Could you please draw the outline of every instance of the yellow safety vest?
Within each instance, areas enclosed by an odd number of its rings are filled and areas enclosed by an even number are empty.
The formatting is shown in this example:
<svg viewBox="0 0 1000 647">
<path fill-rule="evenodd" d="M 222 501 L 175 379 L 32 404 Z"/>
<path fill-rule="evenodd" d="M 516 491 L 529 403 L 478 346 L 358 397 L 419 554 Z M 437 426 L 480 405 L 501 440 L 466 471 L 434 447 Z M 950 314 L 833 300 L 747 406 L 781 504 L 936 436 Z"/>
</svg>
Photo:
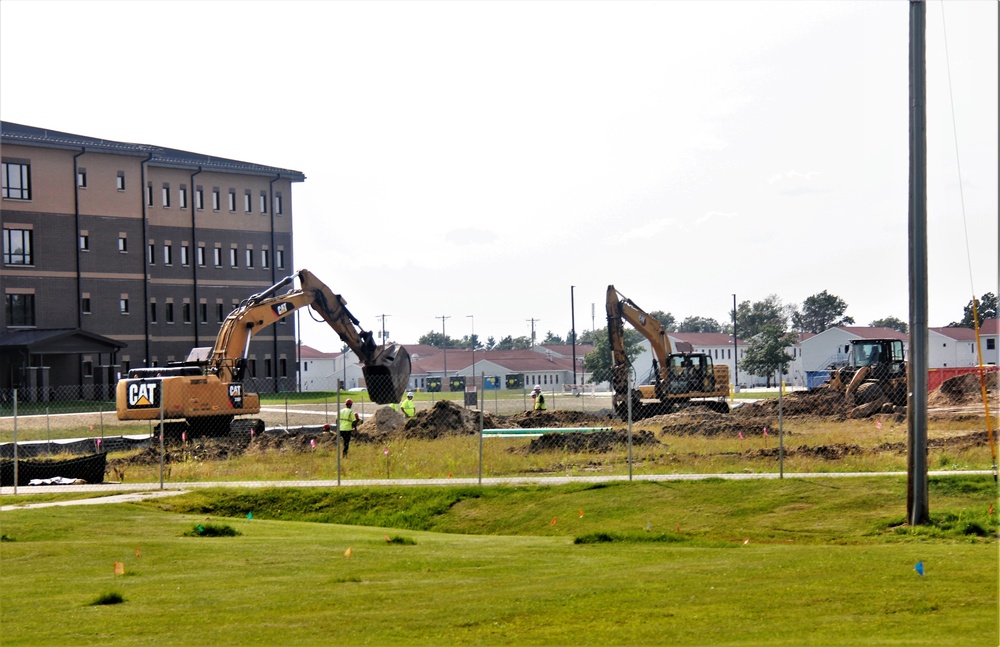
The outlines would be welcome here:
<svg viewBox="0 0 1000 647">
<path fill-rule="evenodd" d="M 534 407 L 535 410 L 546 410 L 546 404 L 544 399 L 544 395 L 540 392 L 535 398 L 535 402 Z"/>
<path fill-rule="evenodd" d="M 407 418 L 415 416 L 415 404 L 413 400 L 408 398 L 401 403 L 402 410 Z"/>
<path fill-rule="evenodd" d="M 351 408 L 345 407 L 339 412 L 339 431 L 351 431 L 353 428 L 353 424 L 355 420 L 355 414 Z"/>
</svg>

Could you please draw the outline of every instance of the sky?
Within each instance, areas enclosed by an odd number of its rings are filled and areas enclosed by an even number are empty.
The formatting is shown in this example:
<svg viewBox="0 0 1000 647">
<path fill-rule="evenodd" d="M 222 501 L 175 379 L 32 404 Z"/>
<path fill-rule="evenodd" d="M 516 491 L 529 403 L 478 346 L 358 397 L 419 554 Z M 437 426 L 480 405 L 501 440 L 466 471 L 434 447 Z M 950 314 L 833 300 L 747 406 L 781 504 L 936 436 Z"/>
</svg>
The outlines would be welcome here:
<svg viewBox="0 0 1000 647">
<path fill-rule="evenodd" d="M 301 171 L 307 179 L 292 188 L 295 269 L 309 269 L 343 297 L 364 328 L 406 344 L 433 330 L 454 338 L 547 335 L 603 328 L 605 292 L 611 283 L 643 309 L 728 322 L 733 301 L 760 301 L 773 294 L 792 307 L 825 290 L 843 299 L 858 326 L 889 316 L 909 321 L 909 3 L 904 1 L 430 2 L 123 2 L 3 0 L 0 4 L 0 116 L 3 120 L 94 137 L 167 147 Z M 939 327 L 960 319 L 972 296 L 998 291 L 998 3 L 988 0 L 926 3 L 928 259 L 928 324 Z M 343 347 L 332 329 L 301 315 L 302 342 L 328 353 Z"/>
</svg>

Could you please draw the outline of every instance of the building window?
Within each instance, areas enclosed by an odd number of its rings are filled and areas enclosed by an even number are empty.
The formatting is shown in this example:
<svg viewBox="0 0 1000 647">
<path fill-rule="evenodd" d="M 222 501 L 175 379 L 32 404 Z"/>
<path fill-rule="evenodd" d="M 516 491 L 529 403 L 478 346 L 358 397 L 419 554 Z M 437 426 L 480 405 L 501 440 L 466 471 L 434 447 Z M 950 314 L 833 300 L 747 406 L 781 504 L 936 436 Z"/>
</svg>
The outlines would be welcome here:
<svg viewBox="0 0 1000 647">
<path fill-rule="evenodd" d="M 244 196 L 244 209 L 247 214 L 252 213 L 252 197 L 251 192 L 247 191 Z"/>
<path fill-rule="evenodd" d="M 86 360 L 82 362 L 83 376 L 89 378 L 93 377 L 93 360 Z"/>
<path fill-rule="evenodd" d="M 280 377 L 287 377 L 287 358 L 279 358 L 279 373 Z"/>
<path fill-rule="evenodd" d="M 284 258 L 284 254 L 283 250 L 276 250 L 276 265 L 278 269 L 284 269 L 285 267 Z"/>
<path fill-rule="evenodd" d="M 236 212 L 236 193 L 234 189 L 230 189 L 228 193 L 228 206 L 230 212 Z"/>
<path fill-rule="evenodd" d="M 81 297 L 81 312 L 84 314 L 91 314 L 91 299 L 89 295 L 85 295 Z"/>
<path fill-rule="evenodd" d="M 169 184 L 165 183 L 162 187 L 162 205 L 165 209 L 170 207 L 170 188 Z"/>
<path fill-rule="evenodd" d="M 147 251 L 147 261 L 149 265 L 155 265 L 155 243 L 149 243 Z"/>
<path fill-rule="evenodd" d="M 199 245 L 197 248 L 197 262 L 199 266 L 204 267 L 206 263 L 206 251 L 204 245 Z"/>
<path fill-rule="evenodd" d="M 5 305 L 7 322 L 9 327 L 22 326 L 35 326 L 35 305 L 34 294 L 5 294 Z"/>
<path fill-rule="evenodd" d="M 272 363 L 271 358 L 264 358 L 265 370 L 265 378 L 272 378 Z"/>
<path fill-rule="evenodd" d="M 269 254 L 268 250 L 264 249 L 265 250 L 261 250 L 261 266 L 264 270 L 269 268 Z"/>
<path fill-rule="evenodd" d="M 204 324 L 208 323 L 208 304 L 203 302 L 199 304 L 199 319 L 200 323 Z"/>
<path fill-rule="evenodd" d="M 267 195 L 265 192 L 261 192 L 260 197 L 260 211 L 262 215 L 267 213 Z"/>
<path fill-rule="evenodd" d="M 254 266 L 254 254 L 252 249 L 245 249 L 246 267 L 251 270 Z"/>
<path fill-rule="evenodd" d="M 121 297 L 119 306 L 120 308 L 120 314 L 124 315 L 129 313 L 129 299 L 126 297 Z"/>
<path fill-rule="evenodd" d="M 147 206 L 152 207 L 154 199 L 153 194 L 153 188 L 152 183 L 148 183 L 146 189 L 146 202 Z"/>
<path fill-rule="evenodd" d="M 218 188 L 214 188 L 212 194 L 212 207 L 214 211 L 220 211 L 220 192 Z"/>
<path fill-rule="evenodd" d="M 174 324 L 174 310 L 172 301 L 165 304 L 165 320 L 167 324 Z"/>
<path fill-rule="evenodd" d="M 225 316 L 223 303 L 216 303 L 216 313 L 217 323 L 221 324 L 224 320 Z"/>
<path fill-rule="evenodd" d="M 184 324 L 190 324 L 192 321 L 192 310 L 191 305 L 188 301 L 182 304 L 182 316 Z"/>
<path fill-rule="evenodd" d="M 995 350 L 996 348 L 996 339 L 992 338 L 987 338 L 986 341 L 986 349 L 989 350 Z"/>
<path fill-rule="evenodd" d="M 276 215 L 283 215 L 282 195 L 280 193 L 276 193 L 275 197 L 275 201 L 274 210 Z"/>
<path fill-rule="evenodd" d="M 87 188 L 87 171 L 83 168 L 79 168 L 77 171 L 77 188 Z"/>
<path fill-rule="evenodd" d="M 33 235 L 33 231 L 29 229 L 3 229 L 4 243 L 4 264 L 11 265 L 33 265 L 33 260 L 32 241 Z"/>
<path fill-rule="evenodd" d="M 149 318 L 151 324 L 157 324 L 157 309 L 155 301 L 151 301 L 149 305 Z"/>
<path fill-rule="evenodd" d="M 89 251 L 89 234 L 81 234 L 79 237 L 79 247 L 81 251 Z"/>
<path fill-rule="evenodd" d="M 200 187 L 198 187 L 195 192 L 195 206 L 197 210 L 204 210 L 204 202 L 203 189 Z"/>
<path fill-rule="evenodd" d="M 185 186 L 181 184 L 179 191 L 178 198 L 179 196 L 178 207 L 184 210 L 187 206 L 187 190 Z"/>
<path fill-rule="evenodd" d="M 165 244 L 163 248 L 163 260 L 165 265 L 172 265 L 172 246 L 169 244 Z"/>
<path fill-rule="evenodd" d="M 8 162 L 2 162 L 2 197 L 11 199 L 26 200 L 31 200 L 30 164 L 26 163 Z"/>
<path fill-rule="evenodd" d="M 122 171 L 118 171 L 116 178 L 116 187 L 118 191 L 125 191 L 125 173 Z"/>
<path fill-rule="evenodd" d="M 183 244 L 180 248 L 180 260 L 182 266 L 190 266 L 189 251 L 189 245 Z"/>
<path fill-rule="evenodd" d="M 236 248 L 232 248 L 228 251 L 230 251 L 230 264 L 232 268 L 238 268 L 238 251 Z"/>
<path fill-rule="evenodd" d="M 128 249 L 127 242 L 127 238 L 124 234 L 120 234 L 118 241 L 118 251 L 121 253 L 127 253 Z"/>
<path fill-rule="evenodd" d="M 217 247 L 213 249 L 214 257 L 214 263 L 215 267 L 222 267 L 222 252 L 221 248 Z"/>
</svg>

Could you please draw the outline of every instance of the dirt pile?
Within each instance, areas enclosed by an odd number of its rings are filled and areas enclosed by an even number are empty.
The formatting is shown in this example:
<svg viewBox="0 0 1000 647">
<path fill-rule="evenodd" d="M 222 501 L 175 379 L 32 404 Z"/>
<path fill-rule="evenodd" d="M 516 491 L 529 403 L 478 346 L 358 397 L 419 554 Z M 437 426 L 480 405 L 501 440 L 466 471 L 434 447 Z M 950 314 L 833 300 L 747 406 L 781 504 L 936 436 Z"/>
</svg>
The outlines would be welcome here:
<svg viewBox="0 0 1000 647">
<path fill-rule="evenodd" d="M 451 401 L 439 400 L 429 409 L 417 412 L 415 416 L 407 420 L 401 429 L 390 432 L 390 436 L 397 435 L 402 437 L 434 439 L 447 436 L 475 435 L 479 433 L 479 411 L 467 409 Z M 483 428 L 508 428 L 503 419 L 488 413 L 483 413 Z"/>
<path fill-rule="evenodd" d="M 745 435 L 762 433 L 763 428 L 777 428 L 777 416 L 776 409 L 773 419 L 768 415 L 766 409 L 755 416 L 739 416 L 714 412 L 701 407 L 692 407 L 675 413 L 656 416 L 640 421 L 637 425 L 642 428 L 655 428 L 667 434 L 714 436 L 723 435 L 738 436 L 741 432 Z"/>
<path fill-rule="evenodd" d="M 537 453 L 549 451 L 561 451 L 599 453 L 609 452 L 627 446 L 628 440 L 627 430 L 613 430 L 594 432 L 558 432 L 546 433 L 532 441 L 526 449 L 527 453 Z M 640 430 L 632 432 L 632 446 L 647 445 L 656 445 L 660 444 L 651 431 Z"/>
<path fill-rule="evenodd" d="M 379 407 L 376 411 L 374 415 L 365 420 L 359 427 L 357 431 L 372 434 L 382 434 L 397 430 L 405 424 L 406 418 L 402 412 L 389 407 Z"/>
<path fill-rule="evenodd" d="M 975 373 L 968 373 L 951 378 L 943 382 L 940 387 L 929 394 L 927 403 L 931 407 L 949 407 L 974 405 L 982 402 L 982 389 L 979 375 Z M 998 372 L 985 373 L 985 381 L 990 402 L 995 403 L 997 398 L 998 390 Z"/>
<path fill-rule="evenodd" d="M 516 414 L 505 418 L 500 428 L 520 428 L 524 429 L 533 428 L 560 427 L 591 427 L 610 426 L 611 422 L 608 416 L 589 412 L 564 410 L 556 410 L 536 411 L 532 410 Z"/>
<path fill-rule="evenodd" d="M 806 391 L 797 391 L 791 392 L 782 397 L 781 402 L 782 414 L 788 416 L 846 416 L 853 407 L 847 400 L 842 392 L 822 386 Z M 733 410 L 730 414 L 738 418 L 758 418 L 764 416 L 768 416 L 776 418 L 778 414 L 779 402 L 776 398 L 746 404 Z"/>
</svg>

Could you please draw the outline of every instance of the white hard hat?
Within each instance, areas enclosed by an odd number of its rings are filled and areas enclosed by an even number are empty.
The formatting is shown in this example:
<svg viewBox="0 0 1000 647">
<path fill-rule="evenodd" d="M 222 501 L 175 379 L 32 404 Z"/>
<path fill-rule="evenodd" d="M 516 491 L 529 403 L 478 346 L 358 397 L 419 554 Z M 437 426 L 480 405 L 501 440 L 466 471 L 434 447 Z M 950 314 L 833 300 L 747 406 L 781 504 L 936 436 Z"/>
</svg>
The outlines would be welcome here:
<svg viewBox="0 0 1000 647">
<path fill-rule="evenodd" d="M 413 392 L 411 391 L 407 393 L 407 397 L 413 397 Z"/>
<path fill-rule="evenodd" d="M 533 391 L 541 391 L 541 389 L 539 385 L 535 385 L 533 389 Z"/>
</svg>

